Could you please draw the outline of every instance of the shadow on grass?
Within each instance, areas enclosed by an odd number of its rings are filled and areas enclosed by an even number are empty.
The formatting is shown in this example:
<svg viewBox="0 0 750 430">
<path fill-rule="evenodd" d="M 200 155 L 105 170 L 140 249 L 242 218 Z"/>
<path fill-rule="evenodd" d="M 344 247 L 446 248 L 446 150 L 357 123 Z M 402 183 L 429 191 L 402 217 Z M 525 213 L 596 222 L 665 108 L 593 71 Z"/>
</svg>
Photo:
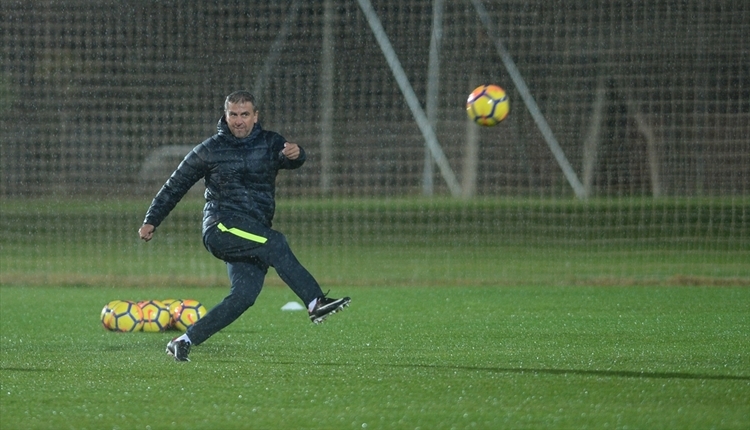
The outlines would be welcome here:
<svg viewBox="0 0 750 430">
<path fill-rule="evenodd" d="M 709 380 L 731 380 L 750 381 L 750 376 L 728 375 L 716 375 L 682 372 L 644 372 L 632 371 L 598 370 L 560 369 L 509 368 L 495 367 L 457 366 L 444 365 L 409 364 L 373 364 L 374 366 L 410 369 L 420 368 L 427 369 L 475 371 L 497 373 L 522 374 L 574 375 L 625 378 L 664 379 Z M 321 366 L 360 366 L 353 364 L 328 363 L 316 363 Z M 290 362 L 272 362 L 276 364 L 289 365 L 302 363 Z"/>
<path fill-rule="evenodd" d="M 471 371 L 484 371 L 500 373 L 529 373 L 533 374 L 538 373 L 556 375 L 565 375 L 569 374 L 585 376 L 599 376 L 608 377 L 631 378 L 668 379 L 712 380 L 746 380 L 750 381 L 750 376 L 726 375 L 715 375 L 681 372 L 651 372 L 596 370 L 557 369 L 506 368 L 461 367 L 441 366 L 434 366 L 436 367 L 453 368 Z M 423 367 L 432 367 L 428 365 Z"/>
<path fill-rule="evenodd" d="M 0 367 L 0 371 L 19 372 L 37 372 L 56 371 L 56 369 L 48 368 L 33 368 L 13 367 Z"/>
</svg>

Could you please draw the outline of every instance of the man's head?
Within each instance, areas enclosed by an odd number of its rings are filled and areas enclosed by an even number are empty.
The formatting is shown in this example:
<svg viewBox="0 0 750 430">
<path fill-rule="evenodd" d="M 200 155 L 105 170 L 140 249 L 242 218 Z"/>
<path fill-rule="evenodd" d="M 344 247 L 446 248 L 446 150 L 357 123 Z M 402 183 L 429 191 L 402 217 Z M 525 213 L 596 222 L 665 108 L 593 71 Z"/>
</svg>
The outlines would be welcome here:
<svg viewBox="0 0 750 430">
<path fill-rule="evenodd" d="M 226 99 L 224 105 L 226 121 L 231 132 L 236 138 L 243 138 L 248 136 L 252 130 L 254 125 L 258 120 L 258 112 L 256 108 L 254 95 L 247 91 L 241 90 L 231 93 Z"/>
</svg>

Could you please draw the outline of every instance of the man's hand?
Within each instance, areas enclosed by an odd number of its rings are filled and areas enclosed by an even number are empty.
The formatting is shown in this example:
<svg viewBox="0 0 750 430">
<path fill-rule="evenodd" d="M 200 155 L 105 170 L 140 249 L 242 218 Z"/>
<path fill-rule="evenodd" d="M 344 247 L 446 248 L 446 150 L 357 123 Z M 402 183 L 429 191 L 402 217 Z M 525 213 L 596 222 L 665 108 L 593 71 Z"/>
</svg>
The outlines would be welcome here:
<svg viewBox="0 0 750 430">
<path fill-rule="evenodd" d="M 154 225 L 149 224 L 146 224 L 142 225 L 138 232 L 141 239 L 147 242 L 151 240 L 153 236 L 155 229 Z"/>
<path fill-rule="evenodd" d="M 282 153 L 287 159 L 292 160 L 299 158 L 300 154 L 300 150 L 298 145 L 294 143 L 286 142 L 282 151 Z"/>
</svg>

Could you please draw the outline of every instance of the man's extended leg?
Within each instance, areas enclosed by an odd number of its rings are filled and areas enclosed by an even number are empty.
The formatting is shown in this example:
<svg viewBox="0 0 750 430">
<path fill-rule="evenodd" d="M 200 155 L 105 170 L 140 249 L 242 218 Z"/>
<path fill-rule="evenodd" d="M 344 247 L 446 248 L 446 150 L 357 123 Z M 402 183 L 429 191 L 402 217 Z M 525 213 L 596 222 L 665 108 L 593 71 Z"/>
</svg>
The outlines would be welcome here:
<svg viewBox="0 0 750 430">
<path fill-rule="evenodd" d="M 268 239 L 266 243 L 253 251 L 260 259 L 274 268 L 279 276 L 297 295 L 305 305 L 324 295 L 318 283 L 305 267 L 301 264 L 293 253 L 284 235 L 274 230 L 269 230 L 267 233 Z"/>
<path fill-rule="evenodd" d="M 334 299 L 326 298 L 316 280 L 298 260 L 291 250 L 285 236 L 279 232 L 248 220 L 231 219 L 210 229 L 204 238 L 204 242 L 208 250 L 216 257 L 226 261 L 244 261 L 250 257 L 255 257 L 263 263 L 274 268 L 280 277 L 297 295 L 308 308 L 311 321 L 318 323 L 349 304 L 350 298 Z"/>
<path fill-rule="evenodd" d="M 319 285 L 312 275 L 301 264 L 293 253 L 284 235 L 272 229 L 268 234 L 268 241 L 262 246 L 253 251 L 264 261 L 274 267 L 279 276 L 298 296 L 308 307 L 309 315 L 312 322 L 317 324 L 323 321 L 329 316 L 348 306 L 351 300 L 347 297 L 336 299 L 325 297 Z"/>
</svg>

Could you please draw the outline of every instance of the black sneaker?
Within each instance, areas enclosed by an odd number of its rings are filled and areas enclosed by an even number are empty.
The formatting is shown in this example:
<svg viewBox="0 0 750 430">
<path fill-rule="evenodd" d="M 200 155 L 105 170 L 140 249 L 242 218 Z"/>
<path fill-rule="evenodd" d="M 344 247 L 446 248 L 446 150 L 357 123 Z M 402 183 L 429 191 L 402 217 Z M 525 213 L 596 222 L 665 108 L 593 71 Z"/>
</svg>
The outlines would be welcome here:
<svg viewBox="0 0 750 430">
<path fill-rule="evenodd" d="M 349 297 L 346 297 L 338 299 L 334 299 L 323 296 L 323 297 L 318 298 L 317 302 L 313 310 L 309 314 L 311 321 L 316 324 L 323 322 L 327 317 L 339 311 L 348 306 L 351 300 Z"/>
<path fill-rule="evenodd" d="M 183 340 L 177 340 L 177 338 L 173 338 L 168 344 L 166 348 L 167 355 L 173 356 L 176 361 L 190 361 L 188 355 L 190 352 L 191 344 Z"/>
</svg>

